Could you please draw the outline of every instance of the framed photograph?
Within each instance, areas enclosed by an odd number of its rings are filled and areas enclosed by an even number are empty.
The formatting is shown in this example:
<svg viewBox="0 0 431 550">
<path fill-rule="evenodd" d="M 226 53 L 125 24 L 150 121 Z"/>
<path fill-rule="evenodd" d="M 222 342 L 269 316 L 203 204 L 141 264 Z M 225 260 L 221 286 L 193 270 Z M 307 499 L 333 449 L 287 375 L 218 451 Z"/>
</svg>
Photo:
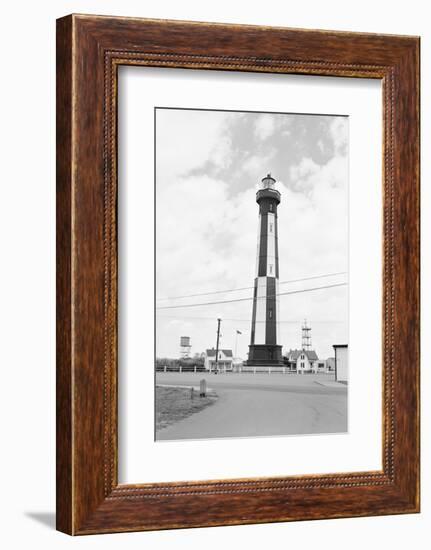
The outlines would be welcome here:
<svg viewBox="0 0 431 550">
<path fill-rule="evenodd" d="M 72 15 L 57 20 L 57 529 L 71 535 L 419 512 L 419 37 L 108 17 Z"/>
</svg>

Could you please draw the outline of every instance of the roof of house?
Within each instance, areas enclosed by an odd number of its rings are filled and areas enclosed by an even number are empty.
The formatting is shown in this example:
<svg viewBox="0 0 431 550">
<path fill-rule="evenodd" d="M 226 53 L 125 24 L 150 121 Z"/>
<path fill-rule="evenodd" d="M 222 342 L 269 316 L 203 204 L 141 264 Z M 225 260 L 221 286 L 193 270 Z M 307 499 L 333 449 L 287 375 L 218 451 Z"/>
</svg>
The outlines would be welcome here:
<svg viewBox="0 0 431 550">
<path fill-rule="evenodd" d="M 232 350 L 228 349 L 219 349 L 219 351 L 223 352 L 223 354 L 227 357 L 233 357 L 233 355 Z M 215 357 L 216 351 L 214 348 L 212 349 L 207 349 L 206 351 L 206 355 L 209 357 Z"/>
<path fill-rule="evenodd" d="M 290 350 L 287 356 L 289 360 L 294 361 L 296 361 L 301 354 L 305 354 L 310 361 L 317 360 L 318 360 L 318 356 L 314 350 L 300 350 L 296 349 L 294 350 Z"/>
</svg>

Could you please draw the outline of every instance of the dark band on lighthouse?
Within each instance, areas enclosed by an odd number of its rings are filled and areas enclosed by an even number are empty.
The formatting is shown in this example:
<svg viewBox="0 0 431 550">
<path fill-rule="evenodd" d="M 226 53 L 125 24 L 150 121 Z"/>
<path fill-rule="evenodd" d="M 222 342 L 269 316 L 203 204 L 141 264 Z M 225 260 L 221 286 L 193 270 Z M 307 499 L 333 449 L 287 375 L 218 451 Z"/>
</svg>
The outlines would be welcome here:
<svg viewBox="0 0 431 550">
<path fill-rule="evenodd" d="M 275 180 L 269 173 L 262 181 L 262 185 L 256 196 L 256 200 L 259 205 L 259 214 L 256 271 L 256 276 L 254 284 L 251 336 L 248 365 L 282 365 L 281 348 L 278 344 L 279 338 L 278 330 L 279 322 L 278 279 L 279 275 L 278 246 L 277 208 L 280 202 L 280 193 L 275 188 Z"/>
</svg>

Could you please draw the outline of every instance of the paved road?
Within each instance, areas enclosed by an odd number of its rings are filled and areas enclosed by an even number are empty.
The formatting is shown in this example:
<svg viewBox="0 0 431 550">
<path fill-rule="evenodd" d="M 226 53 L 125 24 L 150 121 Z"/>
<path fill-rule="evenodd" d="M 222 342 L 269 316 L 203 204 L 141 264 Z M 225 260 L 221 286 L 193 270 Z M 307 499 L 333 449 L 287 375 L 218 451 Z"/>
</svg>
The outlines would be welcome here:
<svg viewBox="0 0 431 550">
<path fill-rule="evenodd" d="M 215 404 L 157 433 L 157 439 L 162 440 L 265 436 L 326 433 L 337 433 L 347 431 L 347 386 L 331 384 L 327 386 L 321 385 L 332 378 L 320 375 L 296 375 L 238 374 L 216 375 L 185 373 L 158 373 L 156 379 L 158 384 L 187 385 L 198 385 L 200 379 L 205 378 L 209 387 L 214 389 L 220 397 Z"/>
<path fill-rule="evenodd" d="M 263 391 L 276 391 L 298 393 L 323 394 L 339 394 L 346 393 L 347 389 L 345 385 L 335 383 L 327 386 L 324 384 L 330 384 L 333 380 L 333 376 L 329 375 L 297 375 L 291 374 L 287 375 L 249 374 L 227 374 L 213 375 L 202 373 L 157 373 L 156 380 L 157 384 L 164 384 L 181 385 L 185 386 L 190 385 L 198 386 L 200 380 L 204 378 L 207 382 L 208 387 L 216 389 L 248 389 L 253 388 Z"/>
</svg>

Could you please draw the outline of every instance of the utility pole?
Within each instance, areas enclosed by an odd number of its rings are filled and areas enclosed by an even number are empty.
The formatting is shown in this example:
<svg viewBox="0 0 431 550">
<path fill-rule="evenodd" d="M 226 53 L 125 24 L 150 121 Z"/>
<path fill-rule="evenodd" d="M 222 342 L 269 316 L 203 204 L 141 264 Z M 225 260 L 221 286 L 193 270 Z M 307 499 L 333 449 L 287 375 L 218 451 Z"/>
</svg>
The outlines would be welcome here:
<svg viewBox="0 0 431 550">
<path fill-rule="evenodd" d="M 237 329 L 236 329 L 235 346 L 235 360 L 237 357 L 237 346 L 238 338 L 238 334 L 242 334 L 242 332 Z"/>
<path fill-rule="evenodd" d="M 238 331 L 236 331 L 235 342 L 235 354 L 234 359 L 236 359 L 237 355 L 237 345 L 238 335 Z"/>
<path fill-rule="evenodd" d="M 218 372 L 218 364 L 219 348 L 220 330 L 221 318 L 219 318 L 217 319 L 218 323 L 217 334 L 216 353 L 216 361 L 215 368 L 217 374 Z"/>
</svg>

